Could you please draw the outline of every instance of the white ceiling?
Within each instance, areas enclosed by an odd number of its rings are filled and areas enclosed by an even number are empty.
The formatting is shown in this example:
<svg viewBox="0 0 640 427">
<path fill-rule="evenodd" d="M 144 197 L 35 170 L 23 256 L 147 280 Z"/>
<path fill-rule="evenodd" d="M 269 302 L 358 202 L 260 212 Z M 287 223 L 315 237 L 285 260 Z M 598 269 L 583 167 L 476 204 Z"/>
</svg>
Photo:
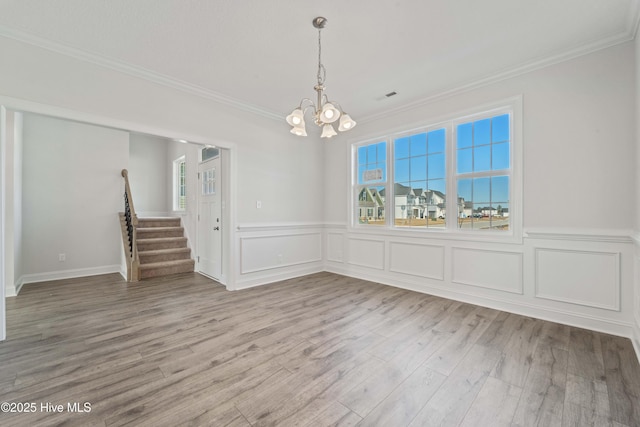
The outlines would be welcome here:
<svg viewBox="0 0 640 427">
<path fill-rule="evenodd" d="M 482 82 L 510 75 L 632 39 L 635 34 L 640 0 L 349 0 L 312 2 L 307 0 L 14 0 L 0 0 L 0 35 L 14 38 L 105 65 L 271 117 L 284 117 L 305 97 L 313 98 L 317 63 L 317 31 L 310 23 L 315 16 L 325 16 L 329 22 L 322 32 L 323 62 L 326 68 L 326 92 L 330 99 L 338 102 L 356 120 L 372 119 L 385 112 Z M 387 99 L 383 95 L 394 90 L 399 94 Z"/>
</svg>

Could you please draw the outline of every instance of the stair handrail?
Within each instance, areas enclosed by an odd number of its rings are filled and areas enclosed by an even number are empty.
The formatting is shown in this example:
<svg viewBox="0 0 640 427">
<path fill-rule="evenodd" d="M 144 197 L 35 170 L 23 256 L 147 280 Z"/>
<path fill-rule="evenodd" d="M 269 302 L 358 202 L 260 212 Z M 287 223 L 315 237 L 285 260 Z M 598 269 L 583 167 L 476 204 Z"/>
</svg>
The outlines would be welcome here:
<svg viewBox="0 0 640 427">
<path fill-rule="evenodd" d="M 126 225 L 129 251 L 129 256 L 127 261 L 128 273 L 128 280 L 133 281 L 138 281 L 139 257 L 137 249 L 137 234 L 138 218 L 134 206 L 128 175 L 128 169 L 122 169 L 121 174 L 125 182 L 125 188 L 124 199 L 125 209 L 124 216 Z"/>
</svg>

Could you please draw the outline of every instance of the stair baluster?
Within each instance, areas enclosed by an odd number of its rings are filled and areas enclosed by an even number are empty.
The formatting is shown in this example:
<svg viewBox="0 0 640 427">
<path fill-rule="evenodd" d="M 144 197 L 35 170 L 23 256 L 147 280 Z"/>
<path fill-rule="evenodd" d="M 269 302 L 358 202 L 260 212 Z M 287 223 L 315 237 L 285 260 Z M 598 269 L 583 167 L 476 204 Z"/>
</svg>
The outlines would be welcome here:
<svg viewBox="0 0 640 427">
<path fill-rule="evenodd" d="M 136 236 L 137 232 L 138 220 L 134 207 L 128 176 L 128 171 L 124 169 L 120 172 L 125 181 L 124 204 L 125 206 L 124 217 L 126 232 L 126 238 L 127 242 L 125 246 L 125 250 L 127 253 L 127 281 L 139 281 L 139 256 L 137 250 Z M 125 239 L 123 235 L 123 244 Z"/>
</svg>

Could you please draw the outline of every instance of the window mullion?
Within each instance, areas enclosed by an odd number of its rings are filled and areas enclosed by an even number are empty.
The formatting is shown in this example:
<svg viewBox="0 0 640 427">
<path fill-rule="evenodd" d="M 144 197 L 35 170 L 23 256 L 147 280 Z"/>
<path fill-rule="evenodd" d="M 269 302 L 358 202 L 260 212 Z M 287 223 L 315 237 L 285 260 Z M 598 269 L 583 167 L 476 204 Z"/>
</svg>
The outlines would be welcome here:
<svg viewBox="0 0 640 427">
<path fill-rule="evenodd" d="M 395 175 L 394 164 L 395 160 L 394 155 L 394 141 L 392 137 L 386 138 L 387 154 L 386 163 L 387 169 L 387 173 L 385 185 L 385 194 L 387 194 L 385 205 L 385 222 L 387 227 L 392 228 L 395 223 L 395 200 L 394 185 L 390 185 L 390 183 L 395 182 Z"/>
<path fill-rule="evenodd" d="M 446 178 L 447 198 L 447 210 L 446 229 L 450 231 L 456 229 L 459 215 L 458 208 L 458 202 L 456 176 L 456 167 L 455 144 L 456 137 L 455 132 L 455 128 L 450 122 L 446 127 L 446 132 L 447 132 L 445 145 L 446 165 L 446 169 L 445 174 Z"/>
</svg>

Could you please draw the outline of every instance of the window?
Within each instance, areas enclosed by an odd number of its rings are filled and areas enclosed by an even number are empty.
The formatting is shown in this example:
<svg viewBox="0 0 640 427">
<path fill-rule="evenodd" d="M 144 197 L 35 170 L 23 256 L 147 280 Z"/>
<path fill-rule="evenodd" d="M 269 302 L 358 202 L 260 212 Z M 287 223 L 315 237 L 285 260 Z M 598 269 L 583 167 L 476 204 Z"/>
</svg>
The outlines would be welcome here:
<svg viewBox="0 0 640 427">
<path fill-rule="evenodd" d="M 184 155 L 173 162 L 173 186 L 174 190 L 173 201 L 173 211 L 184 211 L 186 208 L 186 160 Z"/>
<path fill-rule="evenodd" d="M 216 172 L 215 168 L 211 168 L 203 171 L 202 182 L 202 190 L 201 194 L 204 196 L 214 195 L 216 192 Z"/>
<path fill-rule="evenodd" d="M 522 184 L 520 160 L 513 154 L 519 152 L 520 131 L 514 130 L 514 123 L 519 123 L 521 99 L 516 98 L 498 107 L 409 131 L 392 134 L 377 140 L 354 144 L 352 152 L 354 157 L 354 227 L 382 226 L 393 229 L 421 229 L 462 234 L 469 233 L 479 236 L 517 236 L 521 233 L 520 206 Z"/>
<path fill-rule="evenodd" d="M 357 169 L 358 173 L 357 182 L 356 214 L 358 222 L 363 224 L 378 225 L 385 225 L 385 196 L 388 191 L 386 186 L 387 174 L 387 168 L 386 164 L 387 154 L 387 146 L 386 142 L 379 142 L 359 147 L 357 153 Z"/>
<path fill-rule="evenodd" d="M 204 148 L 201 151 L 201 161 L 204 162 L 207 160 L 214 158 L 219 156 L 219 148 L 209 146 Z"/>
<path fill-rule="evenodd" d="M 394 225 L 402 227 L 444 227 L 446 215 L 446 205 L 445 142 L 446 132 L 445 128 L 440 128 L 394 139 Z"/>
<path fill-rule="evenodd" d="M 458 197 L 465 205 L 459 219 L 459 226 L 473 229 L 508 230 L 510 226 L 509 207 L 510 170 L 511 122 L 509 113 L 462 123 L 456 125 L 456 157 L 457 161 L 456 174 L 457 191 Z"/>
</svg>

